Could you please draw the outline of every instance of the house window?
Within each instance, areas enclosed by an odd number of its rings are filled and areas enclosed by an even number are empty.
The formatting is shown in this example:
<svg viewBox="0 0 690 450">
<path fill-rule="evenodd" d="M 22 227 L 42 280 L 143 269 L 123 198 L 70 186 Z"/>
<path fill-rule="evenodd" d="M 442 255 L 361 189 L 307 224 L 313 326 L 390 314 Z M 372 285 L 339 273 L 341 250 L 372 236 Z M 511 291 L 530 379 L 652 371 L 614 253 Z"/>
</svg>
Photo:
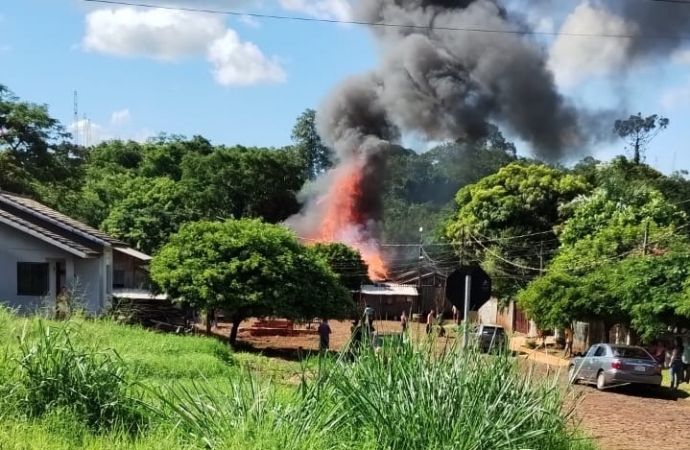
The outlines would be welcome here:
<svg viewBox="0 0 690 450">
<path fill-rule="evenodd" d="M 49 290 L 49 263 L 29 263 L 19 262 L 17 265 L 17 294 L 20 296 L 44 296 L 48 294 Z"/>
<path fill-rule="evenodd" d="M 125 271 L 123 270 L 114 270 L 113 273 L 113 287 L 116 288 L 124 288 L 125 286 Z"/>
</svg>

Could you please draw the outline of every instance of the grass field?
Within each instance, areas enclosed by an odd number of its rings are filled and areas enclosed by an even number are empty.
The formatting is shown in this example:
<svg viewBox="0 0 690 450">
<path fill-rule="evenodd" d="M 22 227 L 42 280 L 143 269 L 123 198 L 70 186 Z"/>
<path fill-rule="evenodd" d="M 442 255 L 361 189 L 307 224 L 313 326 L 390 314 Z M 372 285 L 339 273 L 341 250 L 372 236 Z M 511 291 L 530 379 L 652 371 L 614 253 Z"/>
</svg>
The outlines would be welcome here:
<svg viewBox="0 0 690 450">
<path fill-rule="evenodd" d="M 224 343 L 210 338 L 158 334 L 105 321 L 74 320 L 61 323 L 19 318 L 0 308 L 0 337 L 5 346 L 0 352 L 0 449 L 195 449 L 199 448 L 288 450 L 357 449 L 396 449 L 589 450 L 595 447 L 572 429 L 569 412 L 564 410 L 562 384 L 525 373 L 508 355 L 487 358 L 472 352 L 449 351 L 437 357 L 431 349 L 405 343 L 385 350 L 383 356 L 365 348 L 354 363 L 333 357 L 294 362 L 241 353 L 233 354 Z"/>
</svg>

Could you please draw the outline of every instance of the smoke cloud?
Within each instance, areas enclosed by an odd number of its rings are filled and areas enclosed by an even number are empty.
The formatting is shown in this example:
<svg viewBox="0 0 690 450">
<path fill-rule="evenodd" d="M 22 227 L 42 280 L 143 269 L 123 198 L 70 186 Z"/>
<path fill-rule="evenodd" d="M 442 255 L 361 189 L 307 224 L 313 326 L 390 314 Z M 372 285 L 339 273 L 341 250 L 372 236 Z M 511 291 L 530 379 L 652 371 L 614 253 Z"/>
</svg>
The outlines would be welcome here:
<svg viewBox="0 0 690 450">
<path fill-rule="evenodd" d="M 326 98 L 317 110 L 317 129 L 324 142 L 336 151 L 338 165 L 321 180 L 317 196 L 308 199 L 302 212 L 287 222 L 301 236 L 314 240 L 337 239 L 371 253 L 382 211 L 380 196 L 388 146 L 399 142 L 401 132 L 418 134 L 429 140 L 478 139 L 486 135 L 486 123 L 494 122 L 528 142 L 537 157 L 551 161 L 572 157 L 610 133 L 611 120 L 602 113 L 580 110 L 559 93 L 549 62 L 554 62 L 558 53 L 577 52 L 579 48 L 563 44 L 550 54 L 528 32 L 527 21 L 502 6 L 499 0 L 359 0 L 355 8 L 355 20 L 377 24 L 398 24 L 402 26 L 371 26 L 380 51 L 379 63 L 372 73 L 347 78 Z M 617 10 L 606 10 L 597 2 L 584 2 L 563 25 L 575 30 L 596 25 L 595 31 L 611 33 L 679 33 L 688 23 L 689 7 L 680 17 L 671 13 L 678 10 L 652 2 L 628 1 Z M 634 58 L 671 50 L 681 43 L 628 39 L 617 57 L 613 47 L 607 49 L 606 59 L 612 58 L 617 68 Z M 589 46 L 586 52 L 594 52 L 598 48 Z M 494 30 L 499 32 L 481 32 L 476 30 Z"/>
<path fill-rule="evenodd" d="M 626 36 L 630 38 L 575 37 L 563 35 L 558 37 L 550 50 L 550 66 L 554 71 L 559 82 L 565 85 L 574 85 L 592 76 L 618 75 L 623 70 L 639 65 L 662 60 L 666 60 L 680 48 L 689 35 L 690 29 L 690 7 L 686 4 L 645 1 L 612 1 L 592 0 L 581 3 L 566 19 L 559 32 L 567 34 L 601 34 Z"/>
</svg>

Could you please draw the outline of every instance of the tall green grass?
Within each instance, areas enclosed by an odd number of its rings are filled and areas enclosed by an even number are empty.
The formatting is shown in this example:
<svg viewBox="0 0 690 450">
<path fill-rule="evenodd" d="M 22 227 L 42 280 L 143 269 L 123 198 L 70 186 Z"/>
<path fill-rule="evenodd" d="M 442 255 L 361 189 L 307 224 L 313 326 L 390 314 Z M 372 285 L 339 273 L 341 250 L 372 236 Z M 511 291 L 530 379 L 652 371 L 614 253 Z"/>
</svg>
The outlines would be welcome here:
<svg viewBox="0 0 690 450">
<path fill-rule="evenodd" d="M 135 430 L 144 424 L 140 410 L 140 399 L 133 397 L 132 379 L 126 365 L 115 351 L 102 351 L 95 346 L 75 341 L 69 327 L 47 327 L 40 323 L 38 329 L 38 338 L 30 340 L 24 332 L 19 338 L 19 351 L 16 357 L 16 372 L 3 385 L 4 396 L 2 402 L 5 410 L 14 410 L 32 417 L 38 417 L 56 410 L 66 410 L 90 427 L 96 430 L 108 430 L 118 427 Z M 11 358 L 6 354 L 5 363 Z"/>
<path fill-rule="evenodd" d="M 307 381 L 285 402 L 274 397 L 270 384 L 260 382 L 249 374 L 232 381 L 232 392 L 219 392 L 200 387 L 193 390 L 158 393 L 165 407 L 157 411 L 166 421 L 177 423 L 190 437 L 212 448 L 348 449 L 377 448 L 401 450 L 425 449 L 496 450 L 577 450 L 593 448 L 587 441 L 581 439 L 571 427 L 570 413 L 563 410 L 563 390 L 556 380 L 546 381 L 520 371 L 517 362 L 505 352 L 495 356 L 485 356 L 471 348 L 465 352 L 453 345 L 438 354 L 433 343 L 417 348 L 407 339 L 397 347 L 386 349 L 384 355 L 365 348 L 353 364 L 344 358 L 325 362 L 313 380 Z"/>
<path fill-rule="evenodd" d="M 433 343 L 390 342 L 378 353 L 365 346 L 353 362 L 347 354 L 307 361 L 301 366 L 248 354 L 234 355 L 222 343 L 206 338 L 163 335 L 111 323 L 78 319 L 63 323 L 22 320 L 0 309 L 0 337 L 13 338 L 0 357 L 0 449 L 180 449 L 345 450 L 350 449 L 429 450 L 589 450 L 595 448 L 577 434 L 562 403 L 565 384 L 529 375 L 507 354 L 485 356 L 472 349 L 466 351 L 451 345 L 439 352 Z M 297 378 L 297 387 L 284 383 Z"/>
</svg>

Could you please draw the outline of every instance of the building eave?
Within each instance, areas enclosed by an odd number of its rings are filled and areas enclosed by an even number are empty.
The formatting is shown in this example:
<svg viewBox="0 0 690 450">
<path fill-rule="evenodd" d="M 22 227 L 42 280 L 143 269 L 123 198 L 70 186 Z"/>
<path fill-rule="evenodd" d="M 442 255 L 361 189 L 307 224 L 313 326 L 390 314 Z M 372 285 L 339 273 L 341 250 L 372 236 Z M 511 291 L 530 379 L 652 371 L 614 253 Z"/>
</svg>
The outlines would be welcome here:
<svg viewBox="0 0 690 450">
<path fill-rule="evenodd" d="M 90 255 L 73 247 L 55 240 L 36 230 L 34 230 L 21 224 L 0 215 L 0 222 L 15 229 L 38 239 L 64 251 L 84 259 L 87 259 L 95 257 L 95 255 Z"/>
<path fill-rule="evenodd" d="M 12 198 L 7 197 L 13 194 L 7 194 L 8 196 L 0 195 L 0 202 L 4 203 L 46 222 L 61 228 L 67 231 L 104 247 L 111 247 L 111 243 L 92 234 L 74 227 L 63 221 L 54 218 L 42 212 L 27 206 L 17 201 L 12 200 Z"/>
</svg>

